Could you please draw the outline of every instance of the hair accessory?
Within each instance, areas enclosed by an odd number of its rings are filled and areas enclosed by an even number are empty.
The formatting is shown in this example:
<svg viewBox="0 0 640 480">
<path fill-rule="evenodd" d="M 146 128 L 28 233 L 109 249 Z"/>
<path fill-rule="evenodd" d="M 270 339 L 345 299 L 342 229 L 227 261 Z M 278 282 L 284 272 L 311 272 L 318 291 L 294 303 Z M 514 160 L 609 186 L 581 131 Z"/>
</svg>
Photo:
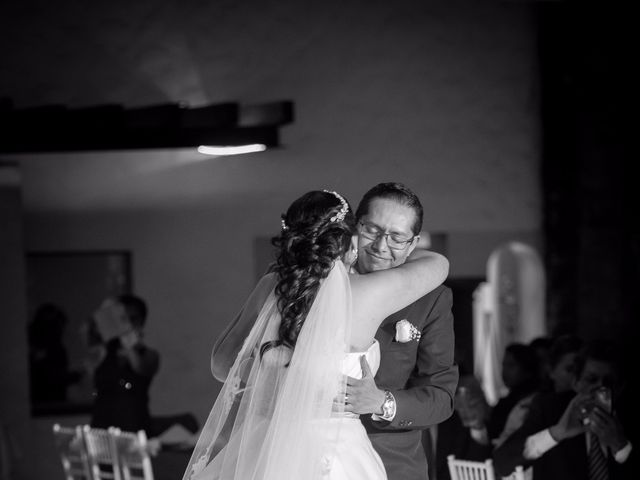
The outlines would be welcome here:
<svg viewBox="0 0 640 480">
<path fill-rule="evenodd" d="M 334 216 L 330 218 L 330 222 L 343 221 L 349 209 L 348 205 L 345 199 L 341 195 L 334 191 L 326 190 L 326 188 L 323 192 L 329 193 L 335 196 L 341 203 L 341 209 Z"/>
<path fill-rule="evenodd" d="M 289 228 L 286 224 L 285 220 L 283 219 L 281 219 L 281 227 L 283 231 L 289 230 L 287 229 Z"/>
</svg>

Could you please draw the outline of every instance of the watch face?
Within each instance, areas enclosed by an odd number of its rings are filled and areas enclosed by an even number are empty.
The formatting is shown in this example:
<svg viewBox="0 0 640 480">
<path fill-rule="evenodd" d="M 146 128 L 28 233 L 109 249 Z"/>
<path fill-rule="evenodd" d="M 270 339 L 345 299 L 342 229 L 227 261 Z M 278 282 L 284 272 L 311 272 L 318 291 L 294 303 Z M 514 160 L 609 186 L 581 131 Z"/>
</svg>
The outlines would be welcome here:
<svg viewBox="0 0 640 480">
<path fill-rule="evenodd" d="M 395 401 L 393 396 L 389 391 L 385 391 L 385 400 L 382 405 L 383 417 L 389 417 L 393 415 L 394 405 Z"/>
</svg>

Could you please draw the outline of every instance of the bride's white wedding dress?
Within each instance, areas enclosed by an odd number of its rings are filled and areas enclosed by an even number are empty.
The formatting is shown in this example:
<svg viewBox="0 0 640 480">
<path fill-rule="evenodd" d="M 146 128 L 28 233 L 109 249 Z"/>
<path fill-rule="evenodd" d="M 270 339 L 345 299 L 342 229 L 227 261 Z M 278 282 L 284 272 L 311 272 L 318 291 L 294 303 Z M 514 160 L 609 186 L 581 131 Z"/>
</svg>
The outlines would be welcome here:
<svg viewBox="0 0 640 480">
<path fill-rule="evenodd" d="M 349 342 L 352 325 L 350 284 L 343 264 L 337 261 L 327 278 L 323 281 L 299 334 L 295 349 L 279 347 L 260 353 L 264 344 L 277 338 L 280 317 L 274 292 L 275 278 L 266 276 L 258 285 L 243 308 L 238 323 L 252 326 L 230 371 L 199 438 L 184 476 L 185 480 L 386 480 L 386 475 L 382 461 L 372 446 L 358 416 L 344 411 L 344 393 L 347 376 L 361 378 L 360 356 L 365 355 L 373 373 L 377 371 L 380 361 L 379 344 L 375 340 L 365 352 L 349 352 Z"/>
<path fill-rule="evenodd" d="M 326 428 L 331 432 L 336 423 L 340 423 L 336 442 L 331 454 L 327 456 L 325 460 L 327 465 L 326 480 L 382 480 L 387 478 L 382 461 L 378 454 L 374 449 L 360 420 L 358 415 L 343 412 L 328 420 Z M 377 339 L 366 352 L 353 352 L 345 354 L 343 373 L 354 378 L 361 378 L 362 372 L 360 361 L 360 356 L 365 355 L 374 376 L 380 364 L 380 351 Z M 335 438 L 334 434 L 329 437 Z"/>
</svg>

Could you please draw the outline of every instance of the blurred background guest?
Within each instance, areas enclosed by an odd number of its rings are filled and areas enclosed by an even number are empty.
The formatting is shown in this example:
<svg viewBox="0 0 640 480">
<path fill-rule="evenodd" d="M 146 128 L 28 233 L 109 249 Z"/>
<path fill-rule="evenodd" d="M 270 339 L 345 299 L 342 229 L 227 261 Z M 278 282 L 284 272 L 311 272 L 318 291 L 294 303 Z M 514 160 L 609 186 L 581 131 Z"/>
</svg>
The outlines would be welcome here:
<svg viewBox="0 0 640 480">
<path fill-rule="evenodd" d="M 103 428 L 114 426 L 129 431 L 145 430 L 151 437 L 154 432 L 150 432 L 149 391 L 151 383 L 159 368 L 160 356 L 158 352 L 144 343 L 143 332 L 148 312 L 146 302 L 140 297 L 133 295 L 122 295 L 113 300 L 105 301 L 95 313 L 93 319 L 93 332 L 97 332 L 102 342 L 96 346 L 99 362 L 94 372 L 94 402 L 91 422 L 91 426 Z"/>
<path fill-rule="evenodd" d="M 466 409 L 464 423 L 471 429 L 470 433 L 473 439 L 480 444 L 489 446 L 508 432 L 503 433 L 509 417 L 513 410 L 520 402 L 530 398 L 537 391 L 540 379 L 538 357 L 534 349 L 529 345 L 518 343 L 510 343 L 506 348 L 503 356 L 502 367 L 502 377 L 504 384 L 508 389 L 507 394 L 499 399 L 496 405 L 489 409 L 485 407 L 486 402 L 480 389 L 469 389 L 470 394 L 460 407 Z"/>
<path fill-rule="evenodd" d="M 127 431 L 144 430 L 149 438 L 156 438 L 158 447 L 175 447 L 179 449 L 192 447 L 192 435 L 198 431 L 198 421 L 192 413 L 182 413 L 160 416 L 152 416 L 149 407 L 149 392 L 152 381 L 159 370 L 160 354 L 144 342 L 144 328 L 148 314 L 147 302 L 140 297 L 133 295 L 121 295 L 114 299 L 106 299 L 93 315 L 90 334 L 97 361 L 93 376 L 95 389 L 91 425 L 100 428 L 114 426 Z"/>
<path fill-rule="evenodd" d="M 534 350 L 538 358 L 540 379 L 540 388 L 551 388 L 550 385 L 544 385 L 550 382 L 548 375 L 550 368 L 550 357 L 549 359 L 550 352 L 554 339 L 552 336 L 541 336 L 535 338 L 528 343 Z"/>
<path fill-rule="evenodd" d="M 578 336 L 570 334 L 563 334 L 554 339 L 549 350 L 547 378 L 543 382 L 543 387 L 547 387 L 549 391 L 560 392 L 571 391 L 576 379 L 576 363 L 577 357 L 583 345 L 582 340 Z"/>
<path fill-rule="evenodd" d="M 622 396 L 624 383 L 621 374 L 618 347 L 612 341 L 594 340 L 584 346 L 576 360 L 576 379 L 571 390 L 538 395 L 534 400 L 524 424 L 493 452 L 494 464 L 499 475 L 508 475 L 517 465 L 532 466 L 536 478 L 555 479 L 625 479 L 638 474 L 634 470 L 634 454 L 631 435 L 636 433 L 630 426 L 626 402 Z"/>
<path fill-rule="evenodd" d="M 69 369 L 68 353 L 63 341 L 63 336 L 67 320 L 66 314 L 58 305 L 51 303 L 44 303 L 38 307 L 28 329 L 29 351 L 30 383 L 31 400 L 33 405 L 52 404 L 61 404 L 67 400 L 67 388 L 81 379 L 82 373 Z"/>
<path fill-rule="evenodd" d="M 523 424 L 528 414 L 531 403 L 538 393 L 571 391 L 575 380 L 575 364 L 577 355 L 582 345 L 580 338 L 574 335 L 566 334 L 556 338 L 550 337 L 544 337 L 545 342 L 543 363 L 538 366 L 541 366 L 539 388 L 530 395 L 523 397 L 510 411 L 502 431 L 498 437 L 492 440 L 494 448 L 500 445 Z M 539 360 L 540 358 L 541 350 L 537 350 Z M 540 338 L 529 343 L 530 346 Z"/>
</svg>

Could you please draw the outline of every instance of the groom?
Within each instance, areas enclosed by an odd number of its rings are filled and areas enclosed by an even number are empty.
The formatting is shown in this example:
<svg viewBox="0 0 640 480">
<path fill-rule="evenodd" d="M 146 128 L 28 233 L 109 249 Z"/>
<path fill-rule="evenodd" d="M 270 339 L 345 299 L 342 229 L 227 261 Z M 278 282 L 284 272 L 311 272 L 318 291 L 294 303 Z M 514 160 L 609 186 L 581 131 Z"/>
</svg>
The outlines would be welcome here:
<svg viewBox="0 0 640 480">
<path fill-rule="evenodd" d="M 376 334 L 381 350 L 381 364 L 374 379 L 366 361 L 362 357 L 363 379 L 349 379 L 347 388 L 348 402 L 345 408 L 360 415 L 374 447 L 383 460 L 389 480 L 427 479 L 427 462 L 421 442 L 421 430 L 445 420 L 452 414 L 454 394 L 458 379 L 458 370 L 454 362 L 454 339 L 451 289 L 441 286 L 410 305 L 384 320 Z M 403 263 L 418 244 L 423 212 L 420 201 L 411 190 L 399 183 L 380 183 L 364 194 L 356 212 L 359 233 L 357 269 L 361 274 L 392 268 Z M 419 338 L 410 339 L 411 325 L 420 333 Z"/>
</svg>

